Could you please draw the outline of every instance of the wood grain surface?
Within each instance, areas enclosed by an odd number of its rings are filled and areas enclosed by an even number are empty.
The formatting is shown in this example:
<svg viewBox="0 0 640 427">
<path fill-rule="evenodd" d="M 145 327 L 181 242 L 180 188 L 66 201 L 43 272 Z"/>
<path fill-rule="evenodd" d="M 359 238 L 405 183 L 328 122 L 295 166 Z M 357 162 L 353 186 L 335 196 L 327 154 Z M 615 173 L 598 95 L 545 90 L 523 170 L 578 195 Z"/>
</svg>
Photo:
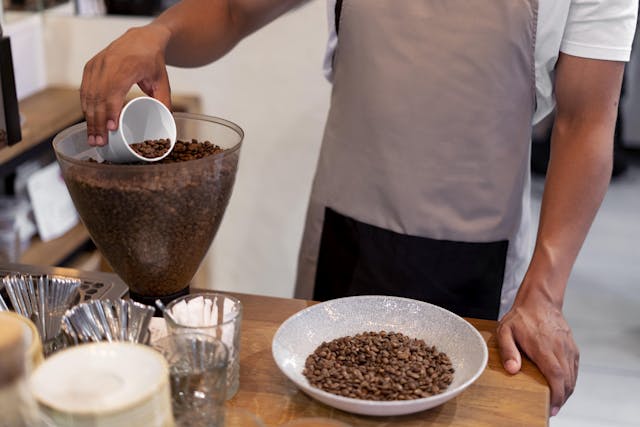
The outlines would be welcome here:
<svg viewBox="0 0 640 427">
<path fill-rule="evenodd" d="M 3 148 L 0 152 L 0 165 L 40 144 L 67 127 L 83 119 L 78 90 L 59 87 L 53 87 L 45 89 L 30 96 L 19 102 L 19 109 L 24 121 L 22 128 L 22 141 L 12 146 Z"/>
<path fill-rule="evenodd" d="M 478 329 L 486 341 L 489 349 L 489 362 L 485 371 L 478 380 L 456 398 L 434 409 L 411 415 L 399 417 L 368 417 L 351 414 L 332 408 L 314 400 L 303 393 L 280 372 L 271 355 L 271 341 L 279 325 L 290 316 L 315 303 L 308 301 L 231 293 L 242 301 L 244 307 L 240 357 L 241 368 L 240 387 L 238 394 L 228 402 L 229 406 L 246 410 L 258 415 L 267 426 L 278 426 L 295 419 L 306 417 L 323 417 L 336 419 L 355 426 L 377 427 L 388 426 L 485 426 L 489 427 L 548 426 L 549 391 L 546 381 L 535 366 L 528 360 L 523 360 L 523 369 L 519 374 L 512 376 L 506 373 L 501 366 L 495 335 L 497 322 L 473 319 L 466 319 Z"/>
</svg>

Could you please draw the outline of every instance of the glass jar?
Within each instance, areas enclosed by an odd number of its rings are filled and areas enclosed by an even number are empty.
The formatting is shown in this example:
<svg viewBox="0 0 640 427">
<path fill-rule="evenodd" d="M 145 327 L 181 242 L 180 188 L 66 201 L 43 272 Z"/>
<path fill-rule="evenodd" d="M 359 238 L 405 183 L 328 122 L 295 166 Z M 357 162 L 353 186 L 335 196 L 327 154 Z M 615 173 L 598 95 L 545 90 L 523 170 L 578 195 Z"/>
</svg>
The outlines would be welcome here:
<svg viewBox="0 0 640 427">
<path fill-rule="evenodd" d="M 166 302 L 187 293 L 189 284 L 211 244 L 220 224 L 231 194 L 235 179 L 243 132 L 238 126 L 228 121 L 208 116 L 184 113 L 174 113 L 178 140 L 190 144 L 208 141 L 221 147 L 223 151 L 199 159 L 170 163 L 126 164 L 109 164 L 101 161 L 95 149 L 87 144 L 86 122 L 73 126 L 55 136 L 53 145 L 66 184 L 77 211 L 96 245 L 114 270 L 129 287 L 131 299 L 153 306 L 156 297 Z"/>
</svg>

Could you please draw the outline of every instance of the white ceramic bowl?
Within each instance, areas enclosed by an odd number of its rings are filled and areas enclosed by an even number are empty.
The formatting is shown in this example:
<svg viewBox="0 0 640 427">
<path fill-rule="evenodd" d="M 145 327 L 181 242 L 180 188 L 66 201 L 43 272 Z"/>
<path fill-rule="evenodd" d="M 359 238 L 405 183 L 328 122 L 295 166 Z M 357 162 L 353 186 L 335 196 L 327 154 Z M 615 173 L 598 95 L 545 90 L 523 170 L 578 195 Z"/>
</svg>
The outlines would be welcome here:
<svg viewBox="0 0 640 427">
<path fill-rule="evenodd" d="M 457 396 L 477 379 L 485 369 L 488 359 L 488 351 L 485 341 L 477 330 L 462 318 L 440 307 L 423 302 L 404 298 L 385 296 L 357 296 L 332 300 L 309 307 L 297 313 L 285 321 L 276 332 L 272 344 L 273 357 L 280 370 L 303 391 L 310 396 L 330 406 L 353 413 L 376 416 L 388 416 L 410 414 L 435 407 Z M 453 382 L 443 393 L 421 399 L 398 401 L 373 401 L 343 397 L 312 387 L 302 373 L 306 358 L 323 342 L 368 331 L 378 332 L 383 330 L 403 333 L 412 338 L 423 339 L 427 345 L 435 345 L 438 350 L 448 355 L 455 370 Z"/>
<path fill-rule="evenodd" d="M 163 427 L 173 424 L 168 368 L 162 355 L 149 347 L 141 344 L 118 342 L 109 343 L 103 342 L 72 347 L 58 352 L 47 359 L 36 369 L 31 378 L 31 390 L 43 413 L 57 425 L 78 427 L 93 426 L 107 427 L 127 425 L 133 427 Z"/>
</svg>

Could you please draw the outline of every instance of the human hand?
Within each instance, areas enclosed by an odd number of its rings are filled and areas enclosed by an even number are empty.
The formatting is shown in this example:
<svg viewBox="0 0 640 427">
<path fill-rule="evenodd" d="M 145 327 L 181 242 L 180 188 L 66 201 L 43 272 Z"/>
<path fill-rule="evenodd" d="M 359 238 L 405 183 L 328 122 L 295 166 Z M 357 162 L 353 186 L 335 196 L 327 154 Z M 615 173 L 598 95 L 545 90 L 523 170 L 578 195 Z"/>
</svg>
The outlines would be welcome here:
<svg viewBox="0 0 640 427">
<path fill-rule="evenodd" d="M 551 395 L 551 416 L 555 416 L 574 390 L 577 378 L 579 362 L 579 351 L 573 338 L 572 333 L 559 307 L 540 292 L 531 291 L 526 293 L 522 292 L 518 296 L 511 310 L 501 319 L 497 331 L 497 336 L 502 362 L 505 370 L 511 374 L 515 374 L 520 371 L 522 363 L 520 349 L 537 365 L 549 384 Z"/>
<path fill-rule="evenodd" d="M 133 84 L 137 83 L 141 90 L 149 96 L 154 97 L 170 107 L 170 88 L 165 64 L 164 53 L 170 34 L 168 30 L 160 25 L 152 24 L 143 27 L 132 28 L 88 61 L 84 68 L 80 93 L 81 105 L 87 121 L 88 144 L 101 146 L 107 144 L 107 131 L 117 130 L 119 115 L 127 93 Z"/>
</svg>

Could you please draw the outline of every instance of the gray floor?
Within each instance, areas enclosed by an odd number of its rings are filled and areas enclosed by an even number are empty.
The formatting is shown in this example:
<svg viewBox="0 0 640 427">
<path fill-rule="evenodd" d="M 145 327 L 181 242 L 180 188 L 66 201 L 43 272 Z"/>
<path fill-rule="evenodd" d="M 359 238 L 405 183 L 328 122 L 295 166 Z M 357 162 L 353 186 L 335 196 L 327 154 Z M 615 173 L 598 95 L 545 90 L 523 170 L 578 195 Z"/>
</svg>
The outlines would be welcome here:
<svg viewBox="0 0 640 427">
<path fill-rule="evenodd" d="M 550 427 L 640 427 L 640 164 L 631 166 L 627 173 L 612 182 L 604 202 L 574 268 L 566 294 L 564 310 L 581 352 L 580 370 L 576 390 L 558 416 L 551 419 Z M 537 213 L 544 184 L 542 179 L 536 178 L 533 186 L 534 212 Z"/>
</svg>

